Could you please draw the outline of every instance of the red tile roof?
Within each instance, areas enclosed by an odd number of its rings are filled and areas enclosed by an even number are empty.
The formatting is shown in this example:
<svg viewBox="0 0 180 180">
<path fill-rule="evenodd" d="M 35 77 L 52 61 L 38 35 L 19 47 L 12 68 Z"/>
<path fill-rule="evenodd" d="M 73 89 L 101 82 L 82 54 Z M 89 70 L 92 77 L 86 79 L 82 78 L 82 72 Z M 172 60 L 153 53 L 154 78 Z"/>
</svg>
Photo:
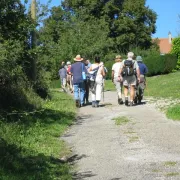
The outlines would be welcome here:
<svg viewBox="0 0 180 180">
<path fill-rule="evenodd" d="M 167 38 L 158 38 L 158 44 L 160 49 L 160 53 L 162 54 L 166 54 L 170 52 L 172 47 L 172 45 L 173 44 L 169 43 L 169 39 Z"/>
</svg>

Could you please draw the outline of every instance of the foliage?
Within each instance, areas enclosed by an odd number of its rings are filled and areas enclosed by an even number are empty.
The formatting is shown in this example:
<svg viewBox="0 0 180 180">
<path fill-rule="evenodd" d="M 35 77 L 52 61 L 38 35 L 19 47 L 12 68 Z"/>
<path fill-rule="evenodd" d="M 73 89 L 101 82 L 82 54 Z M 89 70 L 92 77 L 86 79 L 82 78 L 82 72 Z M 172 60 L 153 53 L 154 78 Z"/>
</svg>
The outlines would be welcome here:
<svg viewBox="0 0 180 180">
<path fill-rule="evenodd" d="M 167 54 L 162 56 L 155 54 L 153 55 L 152 53 L 152 56 L 147 56 L 149 57 L 144 58 L 144 62 L 148 68 L 148 74 L 146 75 L 151 76 L 163 74 L 166 74 L 172 72 L 175 67 L 176 67 L 177 61 L 177 57 L 175 55 Z"/>
<path fill-rule="evenodd" d="M 74 102 L 71 97 L 65 94 L 58 92 L 53 92 L 51 97 L 52 99 L 43 102 L 43 109 L 36 111 L 31 112 L 25 111 L 20 113 L 18 112 L 9 113 L 5 115 L 1 114 L 0 119 L 0 179 L 7 180 L 11 179 L 16 180 L 25 180 L 23 179 L 32 180 L 41 179 L 45 180 L 58 179 L 71 179 L 70 166 L 66 163 L 62 163 L 60 160 L 61 157 L 70 153 L 62 141 L 60 141 L 59 137 L 72 122 L 75 116 L 75 107 Z"/>
<path fill-rule="evenodd" d="M 133 48 L 129 46 L 137 47 L 136 46 L 149 48 L 151 44 L 151 33 L 155 33 L 155 29 L 156 13 L 152 10 L 145 6 L 145 0 L 139 0 L 134 2 L 133 0 L 123 0 L 117 1 L 111 0 L 105 1 L 92 0 L 91 2 L 87 0 L 83 1 L 73 0 L 64 0 L 62 3 L 63 7 L 66 11 L 73 12 L 71 13 L 84 21 L 88 21 L 92 16 L 100 20 L 104 20 L 108 23 L 109 31 L 108 37 L 110 38 L 113 43 L 113 47 L 112 48 L 119 52 L 127 52 L 131 48 Z"/>
<path fill-rule="evenodd" d="M 48 79 L 50 78 L 46 70 L 45 63 L 43 64 L 40 57 L 43 52 L 39 46 L 35 49 L 31 49 L 31 32 L 36 26 L 27 13 L 25 8 L 19 0 L 11 0 L 7 1 L 0 1 L 0 12 L 1 14 L 0 19 L 0 23 L 4 25 L 0 27 L 0 107 L 9 111 L 13 109 L 24 109 L 31 108 L 40 107 L 40 103 L 38 104 L 33 100 L 38 98 L 35 92 L 42 95 L 42 91 L 47 93 L 48 85 Z M 37 82 L 32 81 L 33 77 L 32 71 L 33 61 L 37 57 Z M 31 94 L 33 97 L 28 96 Z M 46 93 L 44 97 L 48 94 Z"/>
<path fill-rule="evenodd" d="M 173 39 L 172 44 L 172 48 L 171 53 L 177 55 L 178 61 L 177 60 L 176 70 L 180 70 L 180 37 Z"/>
</svg>

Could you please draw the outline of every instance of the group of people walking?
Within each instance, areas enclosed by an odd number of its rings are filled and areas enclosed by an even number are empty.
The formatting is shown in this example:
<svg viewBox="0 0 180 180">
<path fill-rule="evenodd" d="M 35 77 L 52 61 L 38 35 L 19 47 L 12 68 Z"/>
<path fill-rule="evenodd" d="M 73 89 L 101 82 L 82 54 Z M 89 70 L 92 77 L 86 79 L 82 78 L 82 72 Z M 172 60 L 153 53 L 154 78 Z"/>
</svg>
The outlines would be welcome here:
<svg viewBox="0 0 180 180">
<path fill-rule="evenodd" d="M 74 93 L 74 97 L 77 107 L 81 107 L 89 103 L 89 90 L 91 93 L 92 107 L 98 107 L 101 100 L 102 92 L 104 84 L 104 80 L 107 72 L 107 70 L 104 66 L 103 62 L 101 62 L 100 57 L 96 56 L 94 59 L 94 63 L 91 64 L 89 60 L 84 60 L 79 54 L 74 58 L 74 62 L 72 65 L 68 61 L 66 65 L 63 61 L 60 71 L 59 69 L 59 74 L 61 78 L 61 83 L 63 90 L 67 84 L 70 91 Z M 117 55 L 115 59 L 115 62 L 112 67 L 112 81 L 116 87 L 118 99 L 118 104 L 124 104 L 124 102 L 126 106 L 133 106 L 134 103 L 137 103 L 137 100 L 141 101 L 146 84 L 145 75 L 148 71 L 146 65 L 144 64 L 141 56 L 137 56 L 135 60 L 134 53 L 130 51 L 127 55 L 127 59 L 123 60 L 121 56 Z M 138 97 L 137 91 L 141 83 L 141 93 Z M 124 96 L 125 98 L 123 102 L 122 91 L 124 86 Z M 130 91 L 130 100 L 129 102 L 128 95 Z"/>
<path fill-rule="evenodd" d="M 122 59 L 120 55 L 116 56 L 115 63 L 112 68 L 112 82 L 115 84 L 118 96 L 118 102 L 119 104 L 123 104 L 122 93 L 123 85 L 124 87 L 125 105 L 128 106 L 128 105 L 133 106 L 133 104 L 137 102 L 137 97 L 140 103 L 141 99 L 142 101 L 143 94 L 144 88 L 145 90 L 146 82 L 145 75 L 148 71 L 148 70 L 145 64 L 144 64 L 141 56 L 137 56 L 135 60 L 134 55 L 134 53 L 133 52 L 129 52 L 127 56 L 127 59 L 123 60 Z M 128 99 L 128 92 L 130 92 L 130 102 Z M 139 87 L 140 89 L 140 91 L 136 91 L 138 90 Z M 141 94 L 137 94 L 140 92 L 141 92 Z"/>
</svg>

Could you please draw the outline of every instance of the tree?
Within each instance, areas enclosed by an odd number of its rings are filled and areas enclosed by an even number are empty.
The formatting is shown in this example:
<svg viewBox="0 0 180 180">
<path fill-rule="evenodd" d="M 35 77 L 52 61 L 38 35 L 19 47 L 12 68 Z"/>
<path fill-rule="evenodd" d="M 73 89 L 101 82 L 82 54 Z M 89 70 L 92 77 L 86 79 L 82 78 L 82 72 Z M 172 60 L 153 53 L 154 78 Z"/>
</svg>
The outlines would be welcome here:
<svg viewBox="0 0 180 180">
<path fill-rule="evenodd" d="M 81 20 L 88 21 L 92 15 L 93 16 L 98 19 L 106 21 L 109 25 L 109 33 L 108 37 L 110 37 L 114 43 L 112 48 L 121 52 L 129 51 L 130 48 L 138 47 L 145 48 L 149 48 L 151 45 L 151 36 L 156 30 L 155 24 L 157 16 L 154 11 L 145 6 L 145 0 L 139 0 L 135 1 L 131 0 L 100 0 L 102 1 L 94 0 L 90 1 L 86 0 L 82 1 L 76 0 L 65 0 L 62 4 L 65 10 L 71 12 L 73 16 L 77 16 Z"/>
</svg>

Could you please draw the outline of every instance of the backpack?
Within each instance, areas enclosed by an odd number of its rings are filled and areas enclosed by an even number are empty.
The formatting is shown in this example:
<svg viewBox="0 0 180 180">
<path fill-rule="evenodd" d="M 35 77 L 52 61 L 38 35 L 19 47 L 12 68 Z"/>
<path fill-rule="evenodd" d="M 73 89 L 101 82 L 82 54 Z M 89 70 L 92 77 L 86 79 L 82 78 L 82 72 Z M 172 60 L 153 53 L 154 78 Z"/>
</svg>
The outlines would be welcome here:
<svg viewBox="0 0 180 180">
<path fill-rule="evenodd" d="M 124 66 L 122 72 L 122 76 L 131 76 L 135 75 L 134 64 L 135 63 L 131 60 L 125 60 L 124 62 Z"/>
<path fill-rule="evenodd" d="M 99 67 L 96 68 L 92 70 L 94 71 L 89 72 L 89 76 L 88 74 L 89 77 L 89 80 L 92 81 L 94 81 L 95 82 L 98 70 L 99 70 Z"/>
<path fill-rule="evenodd" d="M 97 74 L 97 73 L 99 69 L 99 67 L 96 68 L 92 70 L 94 71 L 89 72 L 88 78 L 89 76 L 89 82 L 88 80 L 89 84 L 89 87 L 92 93 L 95 93 L 96 89 L 96 80 L 95 82 Z"/>
</svg>

